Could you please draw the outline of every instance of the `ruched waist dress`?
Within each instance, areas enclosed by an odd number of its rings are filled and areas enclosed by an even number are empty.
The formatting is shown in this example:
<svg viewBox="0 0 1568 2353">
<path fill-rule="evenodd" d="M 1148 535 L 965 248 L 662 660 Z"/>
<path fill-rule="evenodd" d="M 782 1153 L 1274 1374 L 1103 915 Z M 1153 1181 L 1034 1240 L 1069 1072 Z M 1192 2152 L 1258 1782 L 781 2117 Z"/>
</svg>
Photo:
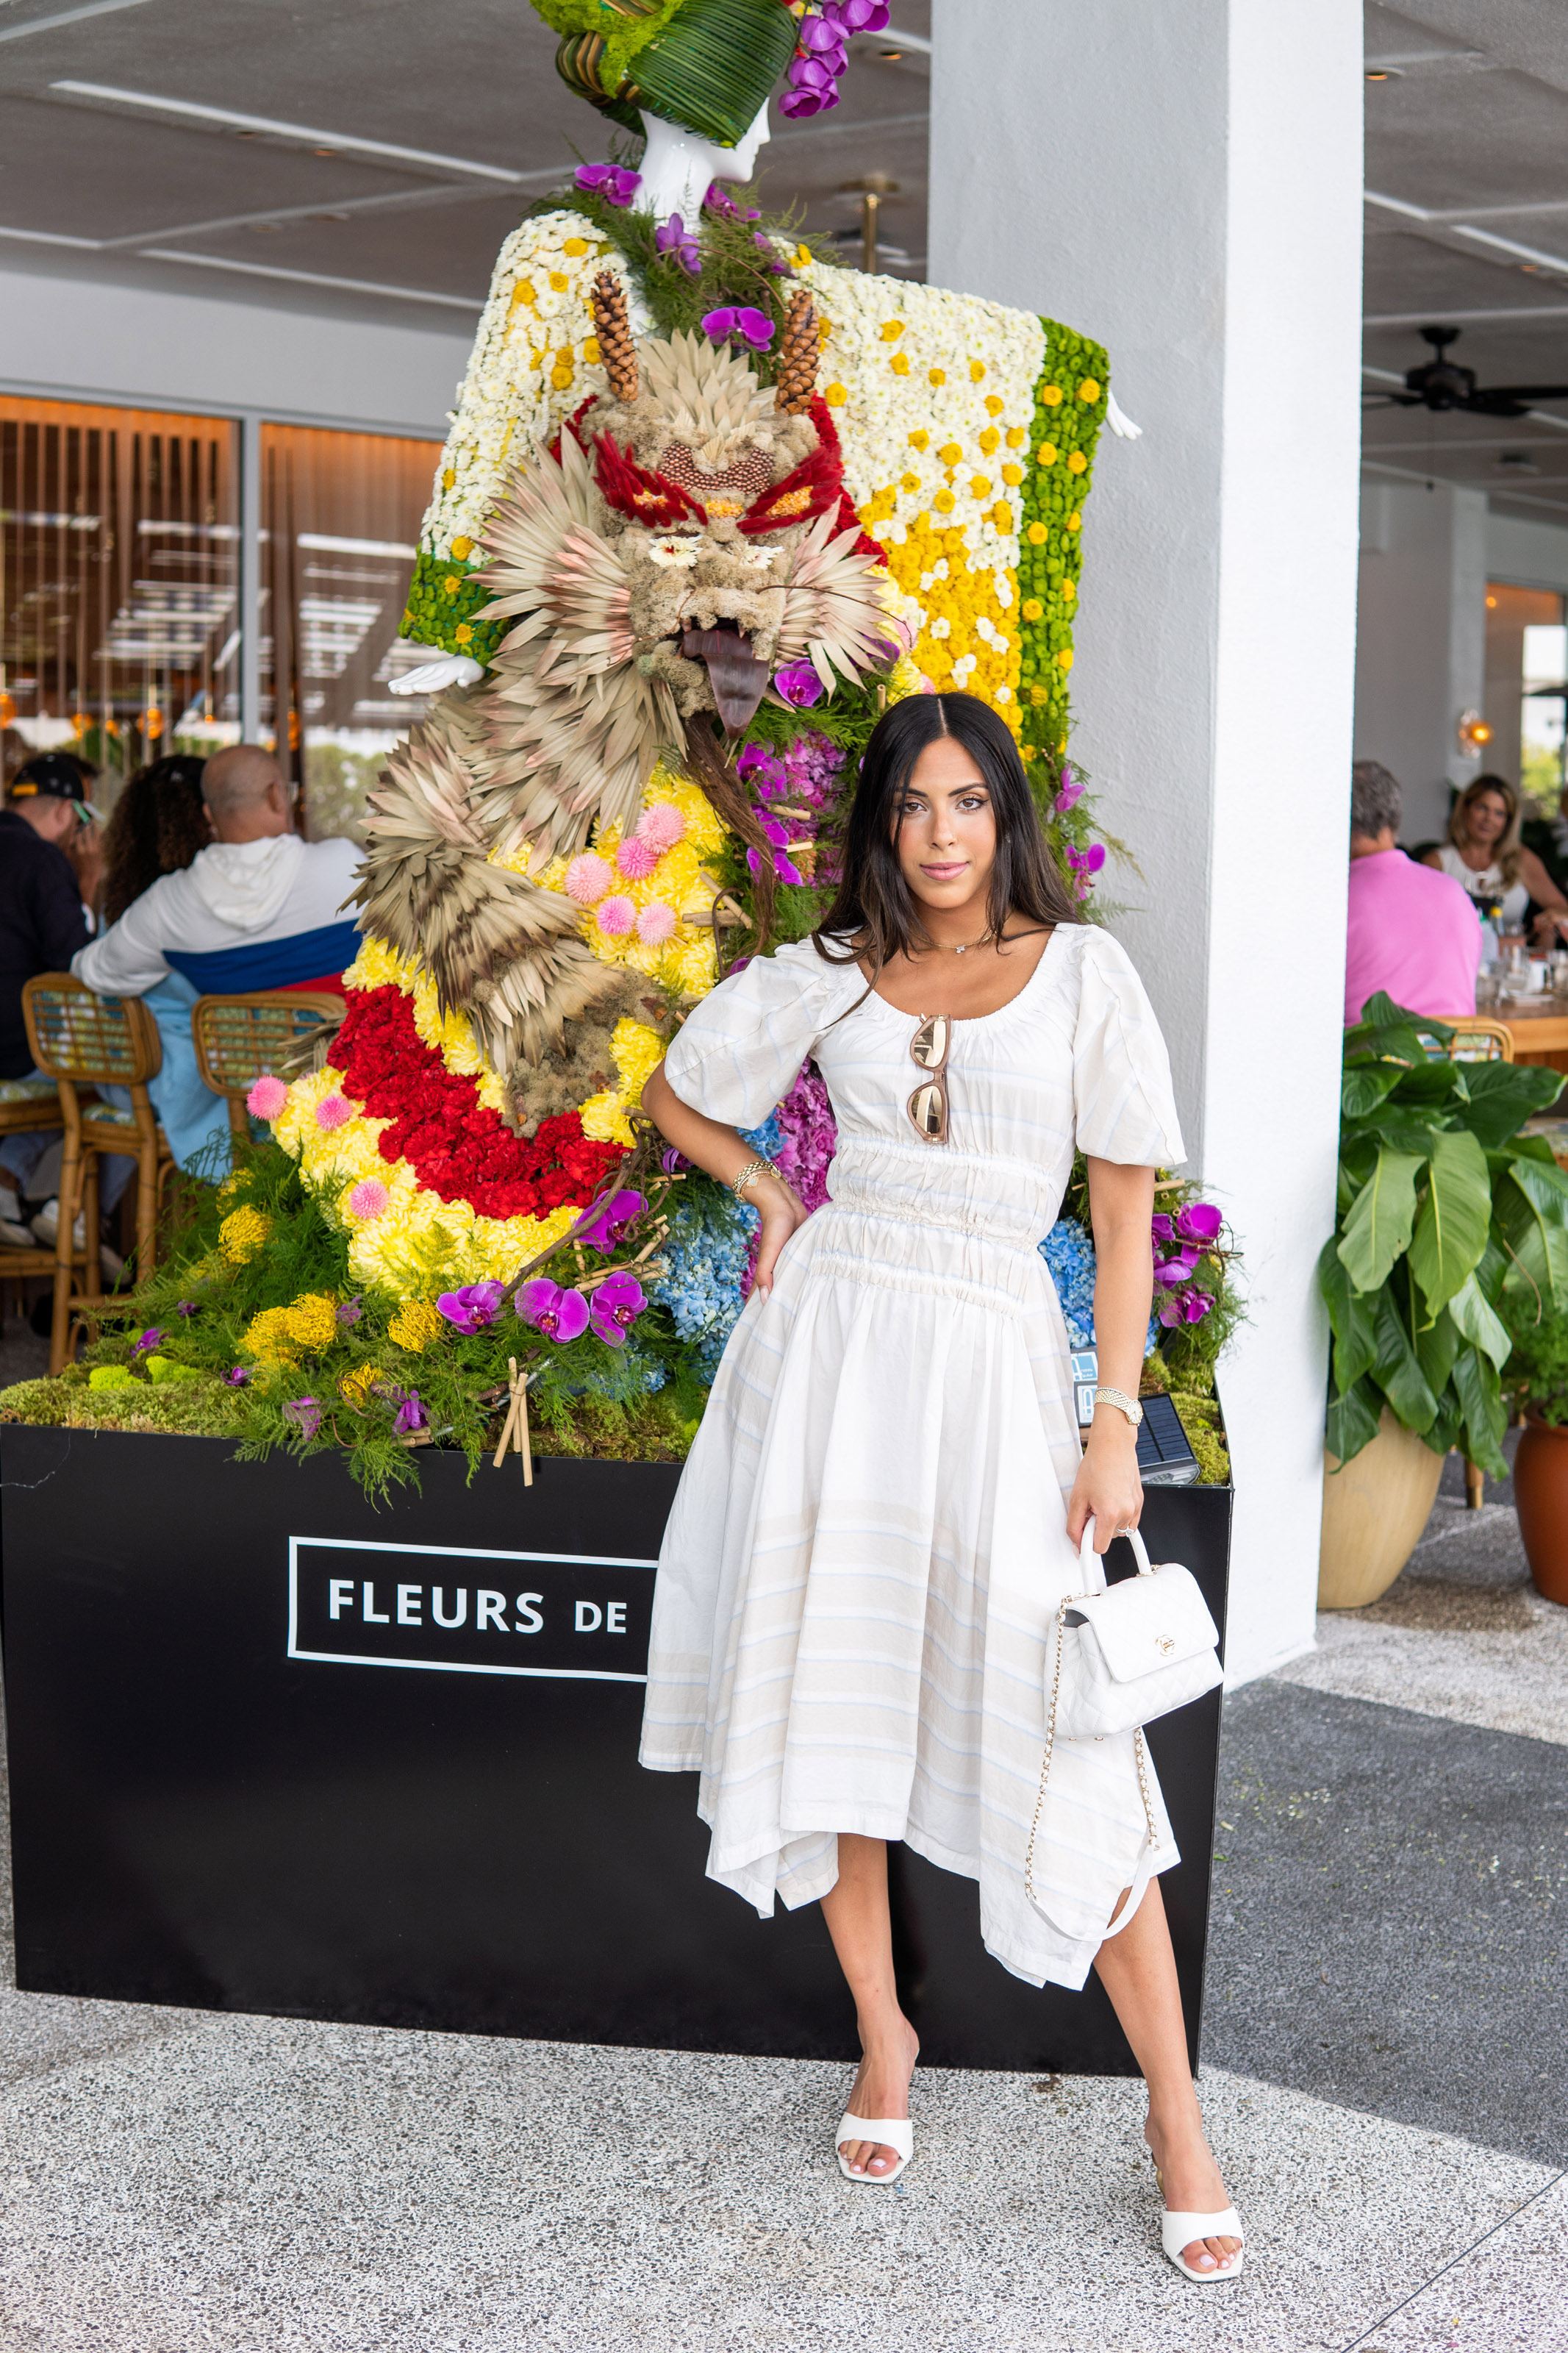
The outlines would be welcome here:
<svg viewBox="0 0 1568 2353">
<path fill-rule="evenodd" d="M 1089 924 L 1058 926 L 1018 997 L 995 1013 L 952 1023 L 947 1144 L 922 1142 L 905 1108 L 922 1075 L 910 1051 L 918 1019 L 868 991 L 858 966 L 825 961 L 809 940 L 755 961 L 712 990 L 671 1043 L 664 1070 L 679 1098 L 710 1118 L 748 1128 L 764 1120 L 812 1056 L 828 1089 L 839 1129 L 827 1202 L 784 1246 L 771 1294 L 751 1297 L 728 1344 L 668 1524 L 656 1588 L 641 1759 L 649 1768 L 700 1772 L 699 1810 L 712 1834 L 707 1872 L 769 1915 L 818 1899 L 835 1885 L 838 1832 L 902 1841 L 934 1863 L 977 1880 L 985 1947 L 1020 1978 L 1080 1987 L 1124 1888 L 1123 1926 L 1152 1875 L 1178 1860 L 1152 1765 L 1146 1811 L 1131 1736 L 1057 1745 L 1037 1848 L 1031 1905 L 1023 1871 L 1042 1763 L 1047 1649 L 1059 1599 L 1087 1581 L 1065 1527 L 1065 1499 L 1080 1459 L 1064 1317 L 1037 1246 L 1056 1219 L 1076 1147 L 1106 1160 L 1152 1166 L 1183 1159 L 1164 1046 L 1141 983 L 1118 943 Z"/>
</svg>

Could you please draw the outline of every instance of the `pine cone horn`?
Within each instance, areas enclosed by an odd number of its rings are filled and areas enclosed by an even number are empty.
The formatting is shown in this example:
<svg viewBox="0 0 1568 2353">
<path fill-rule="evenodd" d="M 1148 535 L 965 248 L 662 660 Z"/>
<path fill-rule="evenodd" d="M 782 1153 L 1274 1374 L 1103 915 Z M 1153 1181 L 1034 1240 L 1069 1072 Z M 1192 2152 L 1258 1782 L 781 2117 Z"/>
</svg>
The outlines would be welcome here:
<svg viewBox="0 0 1568 2353">
<path fill-rule="evenodd" d="M 797 289 L 790 299 L 784 322 L 774 404 L 781 412 L 793 415 L 805 414 L 812 399 L 820 347 L 815 302 L 804 289 Z"/>
<path fill-rule="evenodd" d="M 627 406 L 637 400 L 639 388 L 639 370 L 628 318 L 625 289 L 613 273 L 605 269 L 596 276 L 592 293 L 592 306 L 601 356 L 615 399 Z"/>
</svg>

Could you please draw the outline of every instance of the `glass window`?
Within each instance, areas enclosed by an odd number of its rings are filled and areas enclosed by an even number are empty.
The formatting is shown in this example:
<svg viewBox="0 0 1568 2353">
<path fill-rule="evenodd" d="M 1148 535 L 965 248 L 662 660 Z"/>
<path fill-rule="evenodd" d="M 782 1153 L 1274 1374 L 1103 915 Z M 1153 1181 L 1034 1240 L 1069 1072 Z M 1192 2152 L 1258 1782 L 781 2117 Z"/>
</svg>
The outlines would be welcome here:
<svg viewBox="0 0 1568 2353">
<path fill-rule="evenodd" d="M 1568 633 L 1563 596 L 1556 592 L 1492 581 L 1486 594 L 1486 718 L 1493 732 L 1484 755 L 1484 766 L 1517 782 L 1542 807 L 1554 808 L 1563 783 L 1565 683 L 1568 679 Z"/>
<path fill-rule="evenodd" d="M 101 771 L 95 797 L 110 806 L 125 772 L 174 746 L 207 751 L 239 735 L 237 427 L 229 420 L 0 396 L 0 720 L 6 774 L 33 750 L 70 745 Z"/>
<path fill-rule="evenodd" d="M 390 679 L 428 659 L 428 650 L 401 641 L 398 630 L 440 443 L 408 438 L 269 425 L 262 427 L 261 733 L 301 784 L 305 828 L 312 836 L 363 835 L 364 799 L 386 757 L 423 707 L 389 694 Z"/>
</svg>

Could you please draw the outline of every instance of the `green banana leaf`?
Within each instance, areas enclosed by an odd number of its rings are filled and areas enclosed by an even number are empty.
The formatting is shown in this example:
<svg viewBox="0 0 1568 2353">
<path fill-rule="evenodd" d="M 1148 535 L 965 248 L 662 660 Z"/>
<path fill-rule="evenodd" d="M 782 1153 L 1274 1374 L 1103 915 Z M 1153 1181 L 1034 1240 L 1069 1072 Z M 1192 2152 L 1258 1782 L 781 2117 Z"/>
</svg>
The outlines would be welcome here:
<svg viewBox="0 0 1568 2353">
<path fill-rule="evenodd" d="M 1355 1289 L 1365 1293 L 1384 1284 L 1394 1263 L 1409 1247 L 1416 1212 L 1415 1178 L 1424 1163 L 1418 1155 L 1384 1148 L 1352 1206 L 1337 1250 Z"/>
<path fill-rule="evenodd" d="M 1488 1163 L 1479 1143 L 1468 1130 L 1438 1132 L 1431 1141 L 1428 1179 L 1415 1223 L 1408 1253 L 1411 1271 L 1431 1314 L 1450 1300 L 1478 1265 L 1488 1240 L 1491 1214 L 1491 1190 Z"/>
</svg>

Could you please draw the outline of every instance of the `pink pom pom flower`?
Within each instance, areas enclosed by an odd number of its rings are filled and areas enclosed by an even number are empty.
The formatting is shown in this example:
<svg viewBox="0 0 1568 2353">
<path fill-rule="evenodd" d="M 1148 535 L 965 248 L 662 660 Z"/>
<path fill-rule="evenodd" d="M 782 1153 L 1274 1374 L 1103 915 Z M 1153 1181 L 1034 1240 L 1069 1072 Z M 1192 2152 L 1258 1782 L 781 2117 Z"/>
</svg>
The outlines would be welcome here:
<svg viewBox="0 0 1568 2353">
<path fill-rule="evenodd" d="M 616 853 L 616 863 L 621 876 L 634 882 L 645 881 L 653 873 L 659 861 L 661 853 L 658 846 L 643 833 L 636 833 L 623 841 Z"/>
<path fill-rule="evenodd" d="M 632 931 L 636 921 L 637 911 L 632 901 L 624 895 L 616 894 L 604 900 L 596 909 L 596 921 L 599 928 L 605 936 L 612 938 L 621 937 Z"/>
<path fill-rule="evenodd" d="M 340 1093 L 325 1096 L 317 1105 L 315 1113 L 316 1123 L 321 1130 L 327 1132 L 335 1131 L 353 1116 L 353 1105 Z"/>
<path fill-rule="evenodd" d="M 661 854 L 679 842 L 687 833 L 687 820 L 680 811 L 670 803 L 659 803 L 646 811 L 637 830 L 640 836 L 654 844 Z"/>
<path fill-rule="evenodd" d="M 247 1096 L 247 1109 L 252 1116 L 270 1122 L 279 1115 L 288 1102 L 288 1088 L 280 1079 L 269 1072 L 258 1077 Z"/>
<path fill-rule="evenodd" d="M 674 909 L 666 902 L 654 901 L 641 910 L 637 917 L 637 931 L 639 939 L 645 945 L 660 946 L 672 937 L 678 926 L 678 918 Z"/>
<path fill-rule="evenodd" d="M 564 881 L 566 892 L 583 906 L 592 905 L 610 889 L 615 879 L 613 871 L 607 861 L 595 852 L 587 851 L 574 857 L 567 867 Z"/>
<path fill-rule="evenodd" d="M 387 1186 L 376 1177 L 362 1179 L 351 1190 L 348 1197 L 348 1207 L 352 1215 L 362 1219 L 374 1219 L 382 1216 L 389 1206 L 390 1195 Z"/>
</svg>

